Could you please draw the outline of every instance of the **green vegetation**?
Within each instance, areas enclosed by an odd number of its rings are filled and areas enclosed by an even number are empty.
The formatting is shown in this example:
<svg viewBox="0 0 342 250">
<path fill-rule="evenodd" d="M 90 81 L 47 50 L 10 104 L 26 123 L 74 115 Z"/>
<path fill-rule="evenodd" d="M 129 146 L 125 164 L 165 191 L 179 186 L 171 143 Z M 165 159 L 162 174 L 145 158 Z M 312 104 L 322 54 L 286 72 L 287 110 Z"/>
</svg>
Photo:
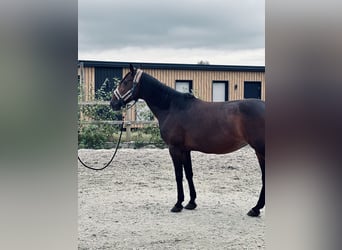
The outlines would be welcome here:
<svg viewBox="0 0 342 250">
<path fill-rule="evenodd" d="M 89 148 L 96 149 L 109 148 L 115 146 L 119 138 L 120 132 L 120 124 L 116 125 L 99 123 L 90 123 L 93 121 L 122 121 L 122 116 L 121 112 L 114 112 L 109 105 L 99 105 L 79 105 L 78 114 L 79 127 L 78 128 L 78 148 Z M 129 143 L 133 143 L 135 149 L 151 144 L 157 147 L 162 148 L 166 146 L 160 136 L 158 125 L 149 125 L 132 131 L 130 137 Z M 106 80 L 102 85 L 95 93 L 95 99 L 98 101 L 110 101 L 113 91 L 119 83 L 119 79 L 114 79 L 114 83 L 109 89 L 109 81 Z M 139 110 L 138 114 L 140 119 L 147 120 L 154 119 L 149 109 L 144 108 Z M 79 83 L 78 88 L 78 100 L 81 101 L 81 95 L 82 91 Z M 123 133 L 121 142 L 128 142 L 126 132 Z"/>
</svg>

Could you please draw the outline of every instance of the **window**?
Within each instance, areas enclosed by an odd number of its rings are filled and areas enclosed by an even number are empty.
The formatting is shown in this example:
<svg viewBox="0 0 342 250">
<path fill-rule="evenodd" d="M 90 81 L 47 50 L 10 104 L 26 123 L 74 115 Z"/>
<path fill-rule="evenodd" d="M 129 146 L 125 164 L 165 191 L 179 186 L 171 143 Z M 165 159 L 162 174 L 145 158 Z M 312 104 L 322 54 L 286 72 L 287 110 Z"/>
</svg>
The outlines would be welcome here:
<svg viewBox="0 0 342 250">
<path fill-rule="evenodd" d="M 212 96 L 212 101 L 215 102 L 228 101 L 228 81 L 213 81 Z"/>
<path fill-rule="evenodd" d="M 244 84 L 244 99 L 251 98 L 261 99 L 261 82 L 253 81 L 245 81 Z"/>
<path fill-rule="evenodd" d="M 176 80 L 175 86 L 176 90 L 182 93 L 191 93 L 192 89 L 192 80 Z"/>
</svg>

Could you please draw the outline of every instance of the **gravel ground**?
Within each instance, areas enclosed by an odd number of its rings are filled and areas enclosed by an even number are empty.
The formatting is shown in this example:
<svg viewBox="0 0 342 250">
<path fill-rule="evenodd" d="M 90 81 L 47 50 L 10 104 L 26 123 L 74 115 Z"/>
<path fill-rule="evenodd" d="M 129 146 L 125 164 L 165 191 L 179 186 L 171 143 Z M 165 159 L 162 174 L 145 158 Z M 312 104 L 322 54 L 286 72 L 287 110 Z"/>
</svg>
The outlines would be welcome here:
<svg viewBox="0 0 342 250">
<path fill-rule="evenodd" d="M 256 204 L 261 187 L 261 173 L 254 151 L 248 146 L 238 151 L 224 155 L 215 155 L 192 152 L 194 179 L 197 195 L 197 203 L 198 207 L 194 210 L 184 210 L 180 213 L 171 213 L 170 210 L 176 202 L 177 192 L 172 162 L 167 149 L 119 149 L 113 163 L 106 169 L 102 171 L 94 171 L 86 169 L 80 164 L 78 168 L 79 244 L 79 249 L 254 249 L 265 249 L 265 208 L 261 213 L 261 217 L 255 218 L 248 217 L 246 213 Z M 78 151 L 80 157 L 86 162 L 97 167 L 103 166 L 110 158 L 113 150 L 83 150 Z M 184 177 L 185 205 L 189 199 L 188 186 Z"/>
</svg>

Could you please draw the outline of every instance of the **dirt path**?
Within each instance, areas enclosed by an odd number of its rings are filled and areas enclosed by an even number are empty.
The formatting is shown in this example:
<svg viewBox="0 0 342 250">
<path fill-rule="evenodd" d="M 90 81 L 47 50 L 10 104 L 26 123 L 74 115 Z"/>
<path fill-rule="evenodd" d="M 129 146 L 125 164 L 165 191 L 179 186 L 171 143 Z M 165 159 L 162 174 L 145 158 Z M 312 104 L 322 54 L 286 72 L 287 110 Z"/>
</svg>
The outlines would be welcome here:
<svg viewBox="0 0 342 250">
<path fill-rule="evenodd" d="M 250 208 L 256 204 L 261 187 L 261 175 L 256 156 L 251 148 L 246 147 L 236 152 L 225 155 L 209 155 L 196 152 L 192 152 L 194 178 L 197 195 L 197 202 L 198 206 L 194 211 L 184 210 L 180 213 L 171 213 L 170 210 L 176 201 L 176 186 L 172 163 L 167 149 L 120 149 L 113 163 L 106 170 L 98 172 L 85 169 L 79 163 L 79 198 L 79 249 L 253 249 L 265 249 L 265 209 L 263 209 L 260 218 L 251 218 L 246 215 Z M 79 154 L 84 161 L 102 167 L 112 154 L 113 150 L 79 150 Z M 184 179 L 185 205 L 189 199 L 188 186 Z"/>
</svg>

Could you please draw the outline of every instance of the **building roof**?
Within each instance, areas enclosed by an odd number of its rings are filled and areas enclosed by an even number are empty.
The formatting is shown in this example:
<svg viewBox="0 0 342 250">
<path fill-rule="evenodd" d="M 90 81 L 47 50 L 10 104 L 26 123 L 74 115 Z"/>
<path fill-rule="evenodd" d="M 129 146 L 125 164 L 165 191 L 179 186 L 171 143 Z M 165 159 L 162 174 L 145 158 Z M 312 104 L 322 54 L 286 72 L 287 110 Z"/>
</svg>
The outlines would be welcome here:
<svg viewBox="0 0 342 250">
<path fill-rule="evenodd" d="M 265 66 L 253 66 L 221 65 L 199 64 L 186 64 L 156 63 L 134 62 L 123 62 L 101 61 L 83 60 L 79 60 L 78 62 L 79 66 L 82 62 L 84 67 L 101 67 L 128 68 L 130 63 L 134 65 L 135 67 L 143 69 L 162 69 L 185 70 L 196 70 L 217 71 L 222 71 L 253 72 L 265 72 Z"/>
</svg>

